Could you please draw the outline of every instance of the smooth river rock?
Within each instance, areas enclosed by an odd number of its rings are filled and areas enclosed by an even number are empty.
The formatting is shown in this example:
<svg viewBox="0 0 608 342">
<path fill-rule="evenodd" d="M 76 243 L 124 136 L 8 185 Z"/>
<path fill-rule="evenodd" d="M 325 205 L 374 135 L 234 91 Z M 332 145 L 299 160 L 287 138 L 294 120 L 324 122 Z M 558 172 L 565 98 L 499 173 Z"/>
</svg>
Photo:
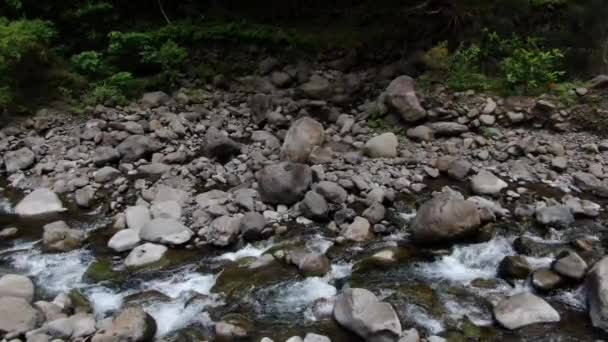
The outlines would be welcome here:
<svg viewBox="0 0 608 342">
<path fill-rule="evenodd" d="M 494 308 L 494 315 L 497 321 L 503 326 L 508 329 L 513 330 L 529 325 L 539 323 L 551 323 L 560 321 L 560 315 L 554 308 L 541 298 L 529 292 L 522 292 L 501 301 Z"/>
<path fill-rule="evenodd" d="M 45 188 L 39 188 L 30 193 L 22 200 L 18 204 L 15 208 L 15 213 L 20 216 L 33 216 L 66 211 L 62 203 L 58 196 L 52 190 Z"/>
</svg>

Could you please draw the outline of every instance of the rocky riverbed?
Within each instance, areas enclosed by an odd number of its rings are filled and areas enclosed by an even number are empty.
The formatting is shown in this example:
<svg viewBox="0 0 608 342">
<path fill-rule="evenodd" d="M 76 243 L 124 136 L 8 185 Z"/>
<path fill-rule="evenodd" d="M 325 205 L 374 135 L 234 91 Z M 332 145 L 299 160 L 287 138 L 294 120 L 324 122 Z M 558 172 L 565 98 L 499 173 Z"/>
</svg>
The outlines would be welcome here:
<svg viewBox="0 0 608 342">
<path fill-rule="evenodd" d="M 452 93 L 440 87 L 417 92 L 413 78 L 395 75 L 388 80 L 379 79 L 373 70 L 346 73 L 326 67 L 311 69 L 264 60 L 257 74 L 229 82 L 217 76 L 214 86 L 182 89 L 171 95 L 150 92 L 128 107 L 91 107 L 86 116 L 70 116 L 48 108 L 34 117 L 12 123 L 0 129 L 0 337 L 7 341 L 303 341 L 588 341 L 608 338 L 608 260 L 605 256 L 608 140 L 574 128 L 572 118 L 591 107 L 562 107 L 552 98 L 499 98 L 473 92 Z M 579 97 L 604 97 L 601 77 L 585 89 L 572 89 Z"/>
</svg>

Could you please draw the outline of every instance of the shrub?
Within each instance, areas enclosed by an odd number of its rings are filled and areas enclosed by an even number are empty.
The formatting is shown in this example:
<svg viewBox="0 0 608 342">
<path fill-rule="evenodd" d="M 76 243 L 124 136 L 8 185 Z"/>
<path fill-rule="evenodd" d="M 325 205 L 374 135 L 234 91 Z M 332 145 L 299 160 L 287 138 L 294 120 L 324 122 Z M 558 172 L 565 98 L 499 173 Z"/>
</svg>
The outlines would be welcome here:
<svg viewBox="0 0 608 342">
<path fill-rule="evenodd" d="M 549 86 L 555 83 L 564 75 L 564 71 L 557 71 L 557 65 L 564 56 L 562 52 L 556 49 L 547 51 L 539 49 L 520 48 L 515 50 L 512 56 L 506 58 L 502 61 L 500 66 L 507 84 L 512 89 L 516 90 L 521 88 L 525 94 L 536 93 L 548 89 Z"/>
<path fill-rule="evenodd" d="M 99 82 L 97 82 L 89 92 L 85 94 L 83 100 L 86 104 L 91 105 L 101 104 L 108 105 L 122 105 L 127 103 L 129 97 L 138 91 L 138 87 L 131 73 L 127 72 L 119 72 Z"/>
<path fill-rule="evenodd" d="M 496 88 L 496 81 L 488 77 L 482 72 L 480 64 L 481 62 L 481 50 L 478 45 L 473 44 L 467 47 L 460 47 L 449 60 L 449 75 L 446 82 L 449 87 L 455 90 L 467 90 L 471 89 L 481 91 L 489 91 Z"/>
<path fill-rule="evenodd" d="M 437 45 L 427 51 L 422 57 L 422 61 L 428 69 L 435 70 L 444 71 L 449 69 L 450 63 L 450 53 L 447 41 L 443 41 Z"/>
<path fill-rule="evenodd" d="M 85 51 L 71 57 L 71 61 L 75 69 L 80 73 L 86 75 L 97 75 L 101 74 L 105 71 L 106 67 L 101 53 L 94 51 Z"/>
</svg>

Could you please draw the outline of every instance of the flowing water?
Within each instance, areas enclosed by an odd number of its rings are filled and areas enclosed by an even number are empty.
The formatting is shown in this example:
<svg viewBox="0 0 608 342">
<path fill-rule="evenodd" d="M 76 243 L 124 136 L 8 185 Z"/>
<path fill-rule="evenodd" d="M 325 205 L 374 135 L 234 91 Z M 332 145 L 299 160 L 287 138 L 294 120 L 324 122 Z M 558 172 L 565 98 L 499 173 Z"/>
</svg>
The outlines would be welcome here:
<svg viewBox="0 0 608 342">
<path fill-rule="evenodd" d="M 36 281 L 38 297 L 45 299 L 76 289 L 86 296 L 98 318 L 108 317 L 126 302 L 139 301 L 158 323 L 158 336 L 172 336 L 194 326 L 205 336 L 214 321 L 229 313 L 240 313 L 250 318 L 255 324 L 256 338 L 268 336 L 280 341 L 292 336 L 315 332 L 327 335 L 334 341 L 359 341 L 354 337 L 336 326 L 331 319 L 331 299 L 344 286 L 363 287 L 373 291 L 395 306 L 405 328 L 416 327 L 424 334 L 440 334 L 456 341 L 471 339 L 493 341 L 590 341 L 608 337 L 591 327 L 586 313 L 583 289 L 579 287 L 558 291 L 546 297 L 563 315 L 560 325 L 534 325 L 515 332 L 507 332 L 492 323 L 491 305 L 508 295 L 532 289 L 525 282 L 510 284 L 496 277 L 496 269 L 503 257 L 517 254 L 512 246 L 514 236 L 499 234 L 488 242 L 459 245 L 436 257 L 418 255 L 387 268 L 358 268 L 357 263 L 371 252 L 385 246 L 400 245 L 404 234 L 394 234 L 362 248 L 335 245 L 330 237 L 307 228 L 300 237 L 277 238 L 224 251 L 199 251 L 175 250 L 170 254 L 176 260 L 166 268 L 130 273 L 121 268 L 106 248 L 108 223 L 102 208 L 86 213 L 72 208 L 61 215 L 34 220 L 21 220 L 11 213 L 21 195 L 3 190 L 0 194 L 0 229 L 11 226 L 19 228 L 20 234 L 17 239 L 0 243 L 0 273 L 16 272 L 30 276 Z M 333 259 L 331 271 L 324 277 L 302 277 L 290 266 L 277 263 L 253 270 L 247 267 L 266 253 L 298 244 L 318 253 L 328 253 Z M 62 218 L 73 227 L 87 232 L 91 238 L 86 246 L 76 251 L 55 254 L 41 253 L 40 244 L 42 225 Z M 123 275 L 120 281 L 90 282 L 84 274 L 96 260 L 111 260 L 115 271 Z M 546 266 L 552 258 L 528 258 L 535 267 Z M 229 293 L 221 291 L 227 283 L 230 289 Z"/>
</svg>

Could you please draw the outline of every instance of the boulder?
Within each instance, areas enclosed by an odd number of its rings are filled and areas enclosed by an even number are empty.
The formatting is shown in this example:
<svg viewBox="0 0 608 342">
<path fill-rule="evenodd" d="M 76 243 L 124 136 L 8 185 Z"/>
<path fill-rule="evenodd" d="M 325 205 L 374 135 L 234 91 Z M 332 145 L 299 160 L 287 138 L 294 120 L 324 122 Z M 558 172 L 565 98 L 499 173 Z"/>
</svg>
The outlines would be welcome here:
<svg viewBox="0 0 608 342">
<path fill-rule="evenodd" d="M 393 158 L 397 156 L 398 139 L 395 134 L 389 132 L 375 137 L 368 140 L 364 146 L 364 152 L 368 157 L 373 158 Z"/>
<path fill-rule="evenodd" d="M 308 191 L 305 196 L 303 200 L 300 204 L 300 209 L 303 215 L 307 218 L 314 220 L 321 220 L 326 219 L 329 211 L 329 207 L 324 197 L 318 193 L 313 191 Z"/>
<path fill-rule="evenodd" d="M 182 212 L 182 208 L 178 201 L 172 200 L 167 201 L 157 202 L 152 205 L 150 209 L 153 218 L 165 218 L 177 220 L 181 218 Z"/>
<path fill-rule="evenodd" d="M 28 277 L 20 275 L 14 274 L 7 274 L 0 277 L 0 297 L 15 297 L 22 298 L 30 302 L 33 300 L 34 292 L 34 286 L 32 281 Z"/>
<path fill-rule="evenodd" d="M 341 204 L 345 202 L 348 195 L 345 189 L 336 183 L 328 181 L 322 181 L 312 186 L 313 190 L 318 193 L 322 195 L 327 201 L 337 204 Z"/>
<path fill-rule="evenodd" d="M 350 288 L 344 290 L 337 296 L 333 312 L 334 317 L 339 324 L 367 341 L 397 342 L 402 332 L 400 320 L 392 306 L 388 303 L 382 302 L 372 293 L 368 290 L 356 288 Z"/>
<path fill-rule="evenodd" d="M 468 160 L 464 159 L 456 159 L 447 163 L 447 172 L 448 176 L 456 180 L 460 181 L 464 181 L 472 168 L 472 164 Z"/>
<path fill-rule="evenodd" d="M 110 146 L 99 146 L 94 150 L 93 155 L 93 161 L 95 166 L 99 167 L 104 166 L 108 164 L 114 163 L 119 161 L 121 157 L 119 151 L 114 148 Z"/>
<path fill-rule="evenodd" d="M 373 233 L 372 228 L 368 220 L 362 217 L 355 217 L 354 222 L 347 226 L 341 231 L 341 235 L 348 240 L 358 242 L 362 242 L 370 240 L 374 237 Z"/>
<path fill-rule="evenodd" d="M 276 204 L 285 204 L 290 205 L 302 199 L 305 193 L 308 189 L 312 181 L 312 172 L 310 168 L 304 164 L 284 162 L 267 166 L 257 174 L 257 179 L 259 188 L 259 192 L 263 201 L 267 203 Z"/>
<path fill-rule="evenodd" d="M 121 157 L 123 162 L 134 162 L 140 159 L 149 157 L 153 153 L 161 149 L 162 145 L 155 139 L 149 136 L 139 135 L 130 135 L 117 146 L 117 150 Z"/>
<path fill-rule="evenodd" d="M 385 98 L 386 104 L 398 111 L 401 117 L 407 122 L 415 122 L 427 118 L 427 113 L 421 105 L 416 94 L 415 85 L 415 81 L 412 77 L 405 76 L 399 76 L 390 83 L 385 92 Z"/>
<path fill-rule="evenodd" d="M 464 125 L 454 122 L 434 122 L 429 124 L 430 128 L 434 131 L 435 135 L 444 136 L 457 136 L 464 133 L 468 132 L 468 127 Z"/>
<path fill-rule="evenodd" d="M 585 276 L 588 266 L 586 262 L 576 253 L 571 251 L 572 252 L 567 252 L 561 255 L 553 262 L 552 267 L 553 271 L 560 275 L 571 279 L 578 280 L 582 280 Z"/>
<path fill-rule="evenodd" d="M 241 145 L 233 140 L 226 134 L 215 127 L 211 126 L 207 131 L 205 135 L 205 150 L 208 155 L 219 160 L 225 161 L 229 161 L 233 157 L 240 154 L 241 149 Z"/>
<path fill-rule="evenodd" d="M 75 229 L 71 229 L 64 221 L 58 221 L 46 225 L 43 227 L 44 231 L 43 236 L 43 250 L 49 252 L 66 252 L 77 249 L 81 247 L 86 237 L 85 232 Z"/>
<path fill-rule="evenodd" d="M 286 255 L 286 260 L 290 263 L 298 267 L 299 270 L 303 275 L 308 277 L 323 276 L 331 270 L 331 266 L 328 258 L 321 254 L 307 251 L 303 249 L 297 249 L 290 252 Z"/>
<path fill-rule="evenodd" d="M 604 257 L 594 265 L 590 271 L 589 271 L 585 280 L 585 290 L 586 290 L 589 313 L 593 326 L 608 332 L 608 257 Z"/>
<path fill-rule="evenodd" d="M 138 230 L 138 231 L 147 223 L 151 220 L 151 218 L 149 209 L 140 205 L 132 206 L 128 207 L 125 214 L 127 226 L 128 228 Z"/>
<path fill-rule="evenodd" d="M 573 224 L 575 221 L 574 217 L 568 207 L 563 205 L 554 205 L 547 207 L 541 208 L 536 210 L 536 220 L 540 223 L 544 225 L 549 225 L 554 226 L 560 228 L 567 227 Z"/>
<path fill-rule="evenodd" d="M 261 236 L 263 231 L 267 224 L 265 217 L 261 214 L 256 212 L 249 212 L 244 214 L 240 221 L 240 225 L 239 229 L 242 235 L 245 240 L 250 241 L 258 240 Z"/>
<path fill-rule="evenodd" d="M 155 263 L 161 260 L 165 254 L 168 249 L 166 246 L 149 243 L 146 243 L 133 249 L 128 255 L 125 260 L 125 265 L 128 267 L 140 267 Z"/>
<path fill-rule="evenodd" d="M 558 274 L 547 268 L 540 268 L 532 273 L 531 283 L 537 290 L 542 291 L 550 291 L 558 288 L 563 282 L 563 278 Z"/>
<path fill-rule="evenodd" d="M 384 219 L 386 213 L 386 209 L 381 203 L 374 201 L 373 202 L 362 214 L 362 216 L 368 220 L 371 224 L 375 224 L 378 223 Z"/>
<path fill-rule="evenodd" d="M 92 206 L 92 202 L 95 196 L 96 190 L 94 187 L 90 186 L 86 186 L 84 187 L 76 190 L 75 193 L 75 200 L 77 204 L 80 208 L 89 208 Z"/>
<path fill-rule="evenodd" d="M 12 173 L 26 169 L 30 167 L 34 164 L 35 160 L 35 155 L 33 151 L 26 147 L 24 147 L 16 151 L 6 152 L 4 155 L 4 164 L 7 172 Z"/>
<path fill-rule="evenodd" d="M 418 127 L 411 128 L 407 130 L 406 135 L 410 138 L 415 140 L 426 141 L 432 141 L 434 138 L 434 131 L 430 128 L 427 126 L 416 126 Z"/>
<path fill-rule="evenodd" d="M 31 306 L 28 300 L 18 297 L 10 297 L 0 297 L 0 331 L 13 335 L 18 335 L 33 330 L 42 324 L 44 318 L 42 313 Z"/>
<path fill-rule="evenodd" d="M 322 124 L 315 120 L 309 117 L 302 117 L 293 123 L 287 133 L 281 150 L 281 159 L 297 163 L 306 163 L 313 149 L 317 146 L 321 146 L 324 141 L 324 129 Z"/>
<path fill-rule="evenodd" d="M 203 234 L 207 241 L 216 246 L 225 247 L 234 243 L 238 237 L 240 230 L 240 220 L 238 217 L 224 216 L 220 216 L 211 222 L 208 229 L 204 230 Z"/>
<path fill-rule="evenodd" d="M 138 230 L 134 229 L 123 229 L 114 234 L 108 242 L 108 247 L 117 252 L 122 252 L 130 250 L 136 247 L 141 241 L 140 235 Z"/>
<path fill-rule="evenodd" d="M 154 318 L 145 312 L 142 308 L 135 306 L 129 306 L 118 313 L 114 318 L 108 328 L 99 332 L 92 337 L 91 342 L 143 342 L 153 340 L 156 333 L 157 326 Z"/>
<path fill-rule="evenodd" d="M 33 216 L 52 213 L 60 212 L 65 210 L 60 199 L 52 190 L 45 188 L 40 188 L 35 190 L 22 199 L 15 208 L 15 213 L 20 216 Z"/>
<path fill-rule="evenodd" d="M 604 182 L 600 180 L 592 174 L 585 172 L 575 172 L 573 175 L 574 184 L 583 191 L 589 191 L 600 197 L 608 197 L 608 185 Z"/>
<path fill-rule="evenodd" d="M 545 323 L 560 322 L 560 314 L 544 300 L 529 292 L 524 292 L 515 295 L 503 300 L 496 305 L 493 310 L 496 320 L 503 326 L 508 329 L 513 330 L 529 325 L 539 323 Z"/>
<path fill-rule="evenodd" d="M 476 175 L 472 177 L 471 182 L 471 186 L 474 193 L 481 195 L 490 195 L 498 193 L 509 185 L 489 171 L 481 171 Z"/>
<path fill-rule="evenodd" d="M 478 233 L 478 229 L 481 223 L 480 215 L 476 205 L 471 202 L 449 196 L 449 194 L 440 194 L 435 197 L 421 206 L 411 227 L 412 239 L 418 243 L 429 244 L 450 243 L 465 237 L 469 237 Z"/>
<path fill-rule="evenodd" d="M 112 167 L 107 166 L 97 170 L 94 174 L 94 178 L 95 182 L 102 183 L 106 183 L 114 180 L 120 176 L 121 172 L 118 170 Z"/>
<path fill-rule="evenodd" d="M 524 256 L 505 256 L 498 266 L 498 275 L 503 278 L 510 279 L 525 279 L 531 274 L 533 270 L 527 259 Z"/>
<path fill-rule="evenodd" d="M 331 342 L 331 339 L 326 336 L 316 334 L 312 333 L 307 333 L 304 338 L 303 342 Z"/>
<path fill-rule="evenodd" d="M 140 238 L 145 241 L 164 244 L 177 245 L 183 244 L 189 241 L 193 234 L 191 230 L 179 222 L 174 219 L 168 218 L 156 218 L 146 223 L 140 230 Z"/>
<path fill-rule="evenodd" d="M 328 80 L 323 77 L 316 75 L 312 75 L 308 81 L 299 86 L 298 90 L 302 96 L 313 99 L 326 99 L 331 97 L 333 92 L 332 86 Z"/>
<path fill-rule="evenodd" d="M 170 96 L 165 93 L 161 91 L 155 91 L 153 92 L 148 92 L 143 94 L 140 100 L 140 103 L 145 106 L 148 107 L 152 108 L 160 106 L 170 101 Z"/>
</svg>

